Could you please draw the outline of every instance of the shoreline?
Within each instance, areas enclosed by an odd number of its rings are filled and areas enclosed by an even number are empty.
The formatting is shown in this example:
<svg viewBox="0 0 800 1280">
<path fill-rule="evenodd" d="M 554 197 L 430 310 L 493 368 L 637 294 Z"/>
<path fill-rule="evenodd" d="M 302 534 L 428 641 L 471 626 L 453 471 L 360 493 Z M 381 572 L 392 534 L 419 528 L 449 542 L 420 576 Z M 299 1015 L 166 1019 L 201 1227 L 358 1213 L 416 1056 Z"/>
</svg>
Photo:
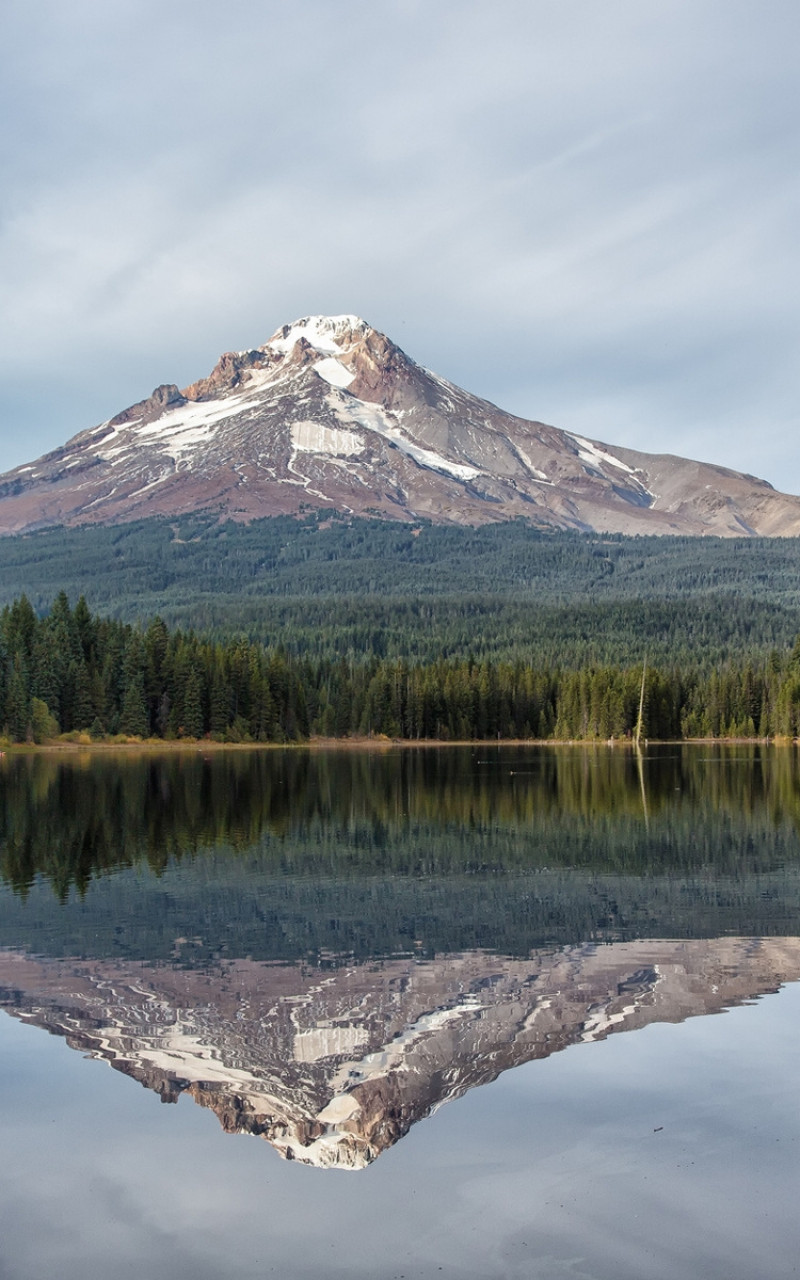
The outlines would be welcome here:
<svg viewBox="0 0 800 1280">
<path fill-rule="evenodd" d="M 0 757 L 47 754 L 68 755 L 92 753 L 103 754 L 184 754 L 255 751 L 300 750 L 323 751 L 367 751 L 384 752 L 397 749 L 500 748 L 552 747 L 599 748 L 637 752 L 635 741 L 628 739 L 395 739 L 374 737 L 324 738 L 314 737 L 307 740 L 287 743 L 271 742 L 251 742 L 229 743 L 208 739 L 186 740 L 136 739 L 123 742 L 95 741 L 54 741 L 37 744 L 29 743 L 10 744 L 0 749 Z M 727 746 L 755 745 L 777 747 L 792 747 L 800 744 L 800 739 L 784 737 L 705 737 L 680 739 L 647 739 L 645 746 Z"/>
</svg>

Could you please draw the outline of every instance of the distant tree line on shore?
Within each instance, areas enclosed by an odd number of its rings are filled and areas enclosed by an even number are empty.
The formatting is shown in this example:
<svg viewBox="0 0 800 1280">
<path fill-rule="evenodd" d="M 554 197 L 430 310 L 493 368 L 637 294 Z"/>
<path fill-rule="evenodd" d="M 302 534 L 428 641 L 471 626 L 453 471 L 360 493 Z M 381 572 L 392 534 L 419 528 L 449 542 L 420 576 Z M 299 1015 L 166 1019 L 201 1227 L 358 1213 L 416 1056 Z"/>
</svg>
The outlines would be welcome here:
<svg viewBox="0 0 800 1280">
<path fill-rule="evenodd" d="M 0 613 L 0 726 L 8 740 L 41 742 L 67 733 L 97 739 L 118 735 L 169 740 L 210 738 L 233 742 L 291 742 L 317 735 L 340 738 L 368 735 L 416 740 L 511 739 L 603 739 L 631 737 L 638 718 L 642 666 L 587 665 L 577 671 L 526 661 L 496 662 L 465 657 L 415 663 L 403 659 L 305 658 L 238 638 L 211 641 L 190 631 L 170 630 L 158 616 L 142 627 L 92 615 L 83 596 L 73 609 L 62 591 L 47 615 L 39 618 L 25 595 Z M 647 671 L 642 729 L 649 738 L 800 736 L 800 640 L 792 650 L 730 660 L 710 672 L 698 664 L 655 665 Z"/>
</svg>

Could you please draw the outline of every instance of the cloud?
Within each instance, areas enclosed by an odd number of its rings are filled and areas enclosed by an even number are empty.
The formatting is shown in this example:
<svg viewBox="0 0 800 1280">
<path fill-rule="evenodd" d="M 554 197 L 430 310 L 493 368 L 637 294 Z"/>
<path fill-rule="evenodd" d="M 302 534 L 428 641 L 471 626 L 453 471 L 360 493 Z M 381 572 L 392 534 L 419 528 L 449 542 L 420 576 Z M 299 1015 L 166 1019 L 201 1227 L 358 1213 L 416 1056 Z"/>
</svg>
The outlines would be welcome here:
<svg viewBox="0 0 800 1280">
<path fill-rule="evenodd" d="M 45 0 L 34 6 L 11 4 L 0 100 L 11 125 L 0 144 L 6 179 L 0 199 L 0 266 L 5 284 L 0 321 L 0 468 L 19 464 L 166 381 L 185 383 L 207 371 L 222 350 L 263 342 L 281 322 L 314 311 L 356 311 L 384 330 L 423 363 L 516 412 L 638 448 L 698 453 L 800 490 L 800 459 L 795 460 L 798 262 L 796 150 L 798 92 L 794 65 L 800 14 L 785 0 L 758 14 L 746 0 L 681 0 L 662 8 L 621 0 L 554 5 L 541 0 L 406 2 L 284 5 L 238 0 L 222 10 L 208 3 L 77 0 L 69 7 Z"/>
</svg>

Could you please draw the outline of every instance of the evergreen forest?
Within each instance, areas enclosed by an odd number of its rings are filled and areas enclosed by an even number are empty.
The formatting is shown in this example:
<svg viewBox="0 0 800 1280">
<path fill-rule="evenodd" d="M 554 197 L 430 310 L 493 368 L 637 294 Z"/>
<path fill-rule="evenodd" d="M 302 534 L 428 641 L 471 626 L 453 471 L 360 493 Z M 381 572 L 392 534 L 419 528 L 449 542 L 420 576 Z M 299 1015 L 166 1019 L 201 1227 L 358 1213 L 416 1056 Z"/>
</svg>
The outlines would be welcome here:
<svg viewBox="0 0 800 1280">
<path fill-rule="evenodd" d="M 146 627 L 157 616 L 171 629 L 227 643 L 234 637 L 316 663 L 346 659 L 351 666 L 381 658 L 426 665 L 451 660 L 531 665 L 548 669 L 641 664 L 645 657 L 660 667 L 687 666 L 708 673 L 729 663 L 765 663 L 772 653 L 789 651 L 800 631 L 800 540 L 656 537 L 540 532 L 521 521 L 471 528 L 348 518 L 312 512 L 300 518 L 277 517 L 238 524 L 204 514 L 173 520 L 153 519 L 117 526 L 85 526 L 0 538 L 0 606 L 27 596 L 37 616 L 45 615 L 62 589 L 73 602 L 83 595 L 93 613 Z"/>
<path fill-rule="evenodd" d="M 637 727 L 644 672 L 641 732 L 649 739 L 800 736 L 800 640 L 790 648 L 736 654 L 712 666 L 702 660 L 656 661 L 636 664 L 593 662 L 577 666 L 535 654 L 507 661 L 462 654 L 428 660 L 376 656 L 374 652 L 308 655 L 236 636 L 222 640 L 168 625 L 160 616 L 138 624 L 93 614 L 83 596 L 73 608 L 64 590 L 41 617 L 25 595 L 4 608 L 0 617 L 0 725 L 9 742 L 43 742 L 63 734 L 97 740 L 112 737 L 173 740 L 210 738 L 222 742 L 298 742 L 313 737 L 381 737 L 413 740 L 602 740 L 631 738 Z"/>
</svg>

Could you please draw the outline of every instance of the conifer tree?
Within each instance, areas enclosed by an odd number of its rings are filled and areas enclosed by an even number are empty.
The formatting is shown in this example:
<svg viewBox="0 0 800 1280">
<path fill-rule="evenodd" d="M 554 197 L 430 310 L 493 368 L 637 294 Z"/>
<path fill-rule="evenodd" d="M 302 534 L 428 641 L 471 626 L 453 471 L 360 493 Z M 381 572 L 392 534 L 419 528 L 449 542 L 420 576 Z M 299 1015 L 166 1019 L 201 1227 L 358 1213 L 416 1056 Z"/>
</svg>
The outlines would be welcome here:
<svg viewBox="0 0 800 1280">
<path fill-rule="evenodd" d="M 27 666 L 23 653 L 18 653 L 14 659 L 8 684 L 6 720 L 9 734 L 14 742 L 25 742 L 31 729 L 31 696 Z"/>
<path fill-rule="evenodd" d="M 202 703 L 202 683 L 198 668 L 194 665 L 190 671 L 186 682 L 183 703 L 182 728 L 186 735 L 193 738 L 199 738 L 203 736 L 204 728 L 204 721 Z"/>
</svg>

